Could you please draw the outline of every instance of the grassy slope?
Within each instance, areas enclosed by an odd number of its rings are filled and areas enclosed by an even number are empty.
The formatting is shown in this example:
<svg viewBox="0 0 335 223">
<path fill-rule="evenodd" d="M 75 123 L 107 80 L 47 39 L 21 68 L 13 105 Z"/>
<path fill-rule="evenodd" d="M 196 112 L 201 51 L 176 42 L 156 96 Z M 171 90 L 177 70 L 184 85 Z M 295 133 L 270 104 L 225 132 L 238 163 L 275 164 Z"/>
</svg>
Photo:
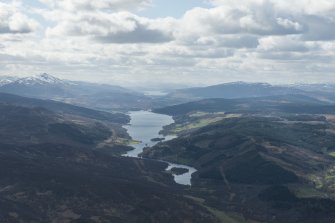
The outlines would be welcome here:
<svg viewBox="0 0 335 223">
<path fill-rule="evenodd" d="M 171 132 L 180 125 L 187 127 L 179 132 L 180 137 L 171 141 L 159 144 L 153 148 L 145 151 L 144 156 L 168 160 L 195 166 L 199 171 L 195 174 L 193 180 L 196 187 L 216 191 L 221 198 L 217 200 L 206 192 L 201 197 L 207 202 L 218 202 L 222 204 L 214 207 L 209 204 L 209 208 L 225 213 L 232 211 L 236 211 L 252 219 L 265 220 L 269 222 L 282 222 L 285 215 L 276 207 L 284 205 L 289 209 L 288 215 L 292 218 L 303 218 L 303 211 L 310 210 L 310 205 L 320 205 L 322 212 L 327 213 L 325 205 L 332 196 L 335 183 L 333 179 L 334 159 L 327 153 L 332 153 L 334 142 L 334 125 L 324 117 L 313 115 L 284 115 L 280 118 L 245 116 L 225 119 L 212 123 L 200 128 L 192 128 L 201 120 L 210 117 L 223 117 L 225 114 L 201 113 L 197 112 L 175 117 L 177 123 L 164 129 L 166 133 Z M 283 185 L 290 192 L 282 191 L 279 197 L 292 196 L 292 200 L 280 201 L 271 190 L 263 201 L 256 195 L 272 184 Z M 273 211 L 278 216 L 277 220 L 267 218 L 264 211 L 257 214 L 256 207 L 260 209 L 271 206 L 268 202 L 275 204 Z M 235 207 L 227 209 L 227 204 L 230 200 L 236 202 Z M 241 207 L 253 209 L 253 214 L 240 209 Z M 326 218 L 332 215 L 326 214 L 324 222 L 333 222 Z M 311 211 L 313 217 L 320 215 L 315 212 Z M 302 219 L 296 219 L 291 222 L 298 222 Z M 224 187 L 223 191 L 217 188 Z M 293 195 L 287 195 L 292 191 Z M 195 196 L 199 197 L 198 191 Z"/>
</svg>

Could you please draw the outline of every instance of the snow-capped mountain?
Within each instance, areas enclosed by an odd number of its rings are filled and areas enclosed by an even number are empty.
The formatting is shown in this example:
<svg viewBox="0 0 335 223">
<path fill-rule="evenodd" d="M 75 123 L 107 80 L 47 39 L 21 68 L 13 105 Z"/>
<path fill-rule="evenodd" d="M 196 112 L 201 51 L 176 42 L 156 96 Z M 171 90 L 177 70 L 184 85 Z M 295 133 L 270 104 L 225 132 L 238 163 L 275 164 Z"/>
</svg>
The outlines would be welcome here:
<svg viewBox="0 0 335 223">
<path fill-rule="evenodd" d="M 18 78 L 19 77 L 5 76 L 0 76 L 0 87 L 11 83 L 17 80 Z"/>
<path fill-rule="evenodd" d="M 43 74 L 29 77 L 19 78 L 15 79 L 17 80 L 8 81 L 0 87 L 0 92 L 30 97 L 46 99 L 53 99 L 62 97 L 66 97 L 70 96 L 69 87 L 67 82 L 52 76 L 45 73 Z"/>
<path fill-rule="evenodd" d="M 45 73 L 39 75 L 18 79 L 15 81 L 11 83 L 13 84 L 32 85 L 49 85 L 67 84 L 67 82 L 65 81 Z"/>
<path fill-rule="evenodd" d="M 33 98 L 56 100 L 90 108 L 105 110 L 126 109 L 131 105 L 130 109 L 147 109 L 149 99 L 144 95 L 119 86 L 72 81 L 60 79 L 51 75 L 45 73 L 39 75 L 28 77 L 12 79 L 6 78 L 0 79 L 2 81 L 0 85 L 0 92 Z"/>
<path fill-rule="evenodd" d="M 65 84 L 70 84 L 70 81 L 68 81 L 62 80 L 46 73 L 43 73 L 43 74 L 26 77 L 22 78 L 10 76 L 0 76 L 0 88 L 1 86 L 10 85 L 36 85 L 46 85 Z"/>
</svg>

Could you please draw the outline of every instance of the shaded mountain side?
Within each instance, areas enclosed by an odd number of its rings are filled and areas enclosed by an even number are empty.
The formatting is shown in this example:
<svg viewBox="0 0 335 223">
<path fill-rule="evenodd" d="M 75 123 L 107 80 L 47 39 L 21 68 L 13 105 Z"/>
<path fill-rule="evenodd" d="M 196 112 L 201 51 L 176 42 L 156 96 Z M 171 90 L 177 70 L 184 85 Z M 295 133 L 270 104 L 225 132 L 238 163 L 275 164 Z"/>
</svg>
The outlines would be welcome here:
<svg viewBox="0 0 335 223">
<path fill-rule="evenodd" d="M 49 100 L 45 100 L 29 98 L 19 96 L 10 94 L 0 93 L 0 104 L 7 104 L 24 107 L 31 108 L 39 107 L 47 109 L 54 112 L 77 116 L 86 117 L 84 118 L 94 119 L 102 121 L 107 121 L 115 123 L 125 124 L 129 122 L 129 116 L 119 113 L 113 113 L 94 110 L 65 103 Z"/>
<path fill-rule="evenodd" d="M 67 144 L 74 144 L 84 146 L 93 146 L 99 142 L 109 138 L 114 134 L 125 135 L 120 127 L 116 125 L 112 127 L 103 124 L 93 120 L 83 119 L 77 119 L 77 123 L 60 114 L 54 113 L 42 108 L 29 108 L 0 104 L 0 142 L 5 143 L 21 145 L 45 143 L 57 143 L 59 142 Z"/>
<path fill-rule="evenodd" d="M 272 112 L 293 113 L 305 113 L 316 114 L 329 113 L 333 114 L 335 111 L 335 105 L 320 101 L 310 97 L 302 95 L 281 95 L 275 96 L 254 98 L 232 99 L 221 99 L 217 98 L 213 99 L 207 99 L 171 106 L 155 109 L 154 112 L 176 116 L 180 115 L 184 115 L 190 112 L 218 112 L 241 113 L 268 113 Z"/>
<path fill-rule="evenodd" d="M 183 134 L 178 138 L 164 143 L 160 143 L 151 149 L 147 149 L 143 154 L 146 157 L 163 159 L 190 164 L 200 168 L 200 174 L 202 168 L 211 169 L 221 176 L 220 172 L 220 168 L 234 172 L 239 172 L 239 176 L 243 175 L 243 171 L 248 173 L 250 178 L 264 180 L 264 176 L 260 175 L 256 172 L 251 170 L 257 168 L 260 170 L 268 171 L 270 166 L 276 165 L 273 176 L 278 176 L 274 173 L 288 170 L 298 175 L 319 170 L 322 170 L 332 163 L 331 157 L 325 152 L 335 150 L 335 144 L 333 132 L 334 126 L 324 120 L 315 124 L 298 122 L 293 121 L 286 123 L 276 118 L 246 117 L 228 119 L 212 124 L 190 133 Z M 311 158 L 305 160 L 301 159 L 301 154 L 306 158 Z M 234 174 L 230 174 L 233 180 Z M 278 168 L 284 168 L 280 170 Z"/>
<path fill-rule="evenodd" d="M 185 222 L 214 223 L 219 222 L 216 216 L 207 209 L 194 201 L 184 197 L 185 193 L 182 186 L 175 184 L 171 175 L 165 171 L 167 164 L 160 162 L 119 157 L 113 155 L 114 146 L 120 147 L 118 137 L 128 137 L 125 131 L 118 125 L 107 123 L 106 124 L 78 116 L 69 118 L 63 114 L 57 113 L 41 108 L 30 108 L 4 104 L 0 104 L 0 223 L 38 223 L 113 222 L 128 223 Z"/>
<path fill-rule="evenodd" d="M 225 119 L 191 131 L 183 131 L 178 138 L 166 142 L 162 142 L 151 148 L 147 148 L 143 153 L 143 157 L 167 160 L 173 162 L 187 164 L 195 167 L 199 171 L 193 174 L 193 196 L 203 200 L 203 203 L 219 209 L 234 212 L 242 213 L 245 218 L 249 218 L 261 222 L 295 223 L 300 222 L 332 222 L 335 217 L 334 184 L 333 174 L 335 167 L 335 159 L 330 155 L 335 149 L 334 133 L 335 125 L 327 119 L 313 116 L 292 116 L 286 115 L 284 121 L 282 118 L 242 116 L 243 117 Z"/>
<path fill-rule="evenodd" d="M 132 149 L 129 145 L 130 138 L 126 131 L 121 124 L 100 121 L 95 119 L 89 119 L 85 117 L 69 115 L 62 113 L 58 113 L 52 112 L 43 108 L 32 108 L 9 105 L 10 104 L 0 104 L 0 142 L 8 144 L 25 146 L 26 145 L 37 145 L 42 143 L 63 144 L 75 146 L 79 146 L 85 148 L 98 149 L 107 153 L 114 154 L 121 154 Z"/>
<path fill-rule="evenodd" d="M 42 144 L 31 146 L 17 146 L 0 144 L 0 219 L 2 223 L 37 222 L 45 223 L 82 222 L 117 222 L 128 223 L 185 222 L 197 222 L 201 223 L 214 222 L 219 222 L 209 211 L 191 200 L 184 198 L 180 190 L 174 184 L 170 175 L 164 174 L 165 164 L 152 161 L 113 157 L 93 150 L 58 144 Z"/>
</svg>

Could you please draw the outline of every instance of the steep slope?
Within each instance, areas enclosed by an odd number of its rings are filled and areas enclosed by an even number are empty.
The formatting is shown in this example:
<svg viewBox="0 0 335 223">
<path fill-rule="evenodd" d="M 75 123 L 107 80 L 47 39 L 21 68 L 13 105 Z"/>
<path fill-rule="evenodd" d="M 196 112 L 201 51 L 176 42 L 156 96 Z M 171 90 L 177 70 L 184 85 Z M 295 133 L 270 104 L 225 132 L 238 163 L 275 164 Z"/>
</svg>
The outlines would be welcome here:
<svg viewBox="0 0 335 223">
<path fill-rule="evenodd" d="M 219 222 L 213 214 L 197 203 L 183 196 L 183 191 L 173 181 L 172 176 L 163 172 L 167 164 L 151 161 L 139 160 L 112 156 L 110 152 L 96 147 L 101 142 L 116 134 L 123 133 L 112 125 L 107 125 L 90 119 L 77 117 L 69 119 L 62 114 L 53 112 L 40 108 L 30 108 L 0 103 L 0 223 L 14 223 L 25 222 L 29 223 L 98 222 L 146 223 L 151 222 L 175 222 L 180 223 L 185 222 L 214 223 Z"/>
<path fill-rule="evenodd" d="M 165 127 L 163 134 L 176 134 L 180 137 L 170 141 L 161 143 L 152 148 L 147 148 L 142 155 L 148 158 L 160 159 L 193 166 L 199 170 L 193 176 L 194 199 L 201 199 L 203 204 L 212 205 L 221 210 L 243 213 L 244 218 L 249 218 L 263 222 L 332 222 L 335 218 L 333 213 L 335 209 L 334 195 L 335 181 L 333 177 L 335 168 L 334 151 L 334 134 L 335 130 L 334 119 L 334 104 L 303 95 L 283 95 L 256 98 L 238 99 L 209 99 L 158 109 L 154 111 L 174 116 L 175 123 Z"/>
<path fill-rule="evenodd" d="M 7 144 L 24 145 L 44 143 L 55 143 L 59 142 L 65 144 L 73 144 L 83 146 L 91 146 L 112 136 L 113 132 L 106 126 L 96 122 L 95 120 L 81 119 L 77 118 L 76 122 L 73 121 L 60 114 L 57 114 L 41 108 L 27 108 L 9 105 L 4 105 L 0 104 L 0 114 L 1 112 L 0 123 L 1 126 L 0 131 L 0 142 Z"/>
<path fill-rule="evenodd" d="M 57 222 L 108 222 L 137 223 L 160 222 L 166 223 L 173 222 L 181 223 L 186 221 L 203 223 L 212 222 L 218 222 L 206 209 L 183 197 L 181 193 L 173 188 L 172 179 L 167 175 L 162 173 L 164 165 L 154 162 L 112 157 L 102 154 L 72 147 L 48 144 L 32 147 L 7 147 L 1 144 L 0 157 L 1 161 L 0 182 L 0 221 L 6 223 L 25 222 L 29 223 L 36 222 L 46 223 Z"/>
<path fill-rule="evenodd" d="M 46 100 L 36 99 L 18 96 L 4 93 L 0 93 L 0 104 L 7 104 L 30 108 L 36 108 L 34 107 L 44 108 L 48 110 L 69 115 L 79 116 L 83 117 L 90 118 L 102 121 L 107 121 L 121 124 L 125 124 L 129 122 L 129 116 L 119 113 L 112 113 L 94 110 L 60 102 L 50 100 Z"/>
</svg>

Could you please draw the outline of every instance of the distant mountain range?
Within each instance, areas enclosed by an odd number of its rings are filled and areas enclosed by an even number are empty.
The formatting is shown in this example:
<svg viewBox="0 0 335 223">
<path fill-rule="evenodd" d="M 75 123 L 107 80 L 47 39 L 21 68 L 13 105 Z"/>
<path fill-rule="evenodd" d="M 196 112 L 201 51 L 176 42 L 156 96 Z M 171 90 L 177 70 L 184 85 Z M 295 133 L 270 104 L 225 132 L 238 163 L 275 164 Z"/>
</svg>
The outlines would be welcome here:
<svg viewBox="0 0 335 223">
<path fill-rule="evenodd" d="M 141 109 L 146 109 L 148 105 L 148 98 L 142 94 L 119 86 L 81 82 L 65 80 L 60 79 L 45 73 L 40 75 L 22 78 L 8 77 L 4 77 L 0 78 L 0 92 L 41 99 L 50 99 L 69 103 L 101 110 L 118 110 Z"/>
<path fill-rule="evenodd" d="M 112 85 L 91 83 L 75 81 L 63 80 L 45 73 L 35 76 L 22 78 L 12 77 L 0 77 L 0 92 L 41 99 L 49 99 L 99 110 L 112 111 L 117 110 L 121 111 L 138 110 L 145 110 L 153 108 L 158 108 L 190 102 L 205 99 L 221 98 L 228 99 L 235 99 L 263 97 L 286 95 L 302 95 L 322 101 L 330 103 L 335 103 L 335 84 L 313 84 L 281 85 L 272 85 L 265 83 L 257 83 L 235 82 L 216 85 L 206 87 L 188 88 L 173 91 L 166 95 L 149 96 L 142 93 L 118 86 Z"/>
<path fill-rule="evenodd" d="M 205 87 L 191 88 L 187 89 L 183 89 L 173 92 L 168 96 L 175 97 L 183 97 L 202 98 L 200 99 L 207 98 L 225 98 L 227 99 L 242 98 L 259 97 L 276 95 L 293 94 L 298 94 L 302 92 L 302 90 L 297 89 L 293 87 L 289 87 L 275 86 L 265 83 L 254 83 L 236 82 L 228 83 L 217 85 Z"/>
<path fill-rule="evenodd" d="M 335 85 L 320 84 L 290 85 L 284 85 L 280 86 L 272 85 L 265 83 L 257 83 L 235 82 L 231 82 L 233 83 L 228 83 L 205 87 L 201 87 L 184 89 L 177 90 L 171 93 L 166 96 L 166 100 L 179 99 L 182 104 L 182 102 L 193 101 L 203 99 L 216 98 L 235 99 L 244 98 L 267 97 L 267 96 L 290 95 L 303 95 L 315 98 L 319 100 L 330 102 L 335 102 Z"/>
<path fill-rule="evenodd" d="M 175 116 L 178 115 L 184 115 L 191 112 L 217 112 L 240 113 L 247 113 L 251 114 L 256 113 L 267 113 L 276 112 L 295 113 L 300 114 L 304 113 L 313 114 L 324 113 L 335 114 L 335 106 L 334 104 L 318 100 L 312 97 L 301 95 L 293 95 L 282 95 L 262 97 L 230 99 L 216 98 L 208 99 L 204 99 L 197 101 L 160 108 L 153 110 L 156 112 Z"/>
</svg>

